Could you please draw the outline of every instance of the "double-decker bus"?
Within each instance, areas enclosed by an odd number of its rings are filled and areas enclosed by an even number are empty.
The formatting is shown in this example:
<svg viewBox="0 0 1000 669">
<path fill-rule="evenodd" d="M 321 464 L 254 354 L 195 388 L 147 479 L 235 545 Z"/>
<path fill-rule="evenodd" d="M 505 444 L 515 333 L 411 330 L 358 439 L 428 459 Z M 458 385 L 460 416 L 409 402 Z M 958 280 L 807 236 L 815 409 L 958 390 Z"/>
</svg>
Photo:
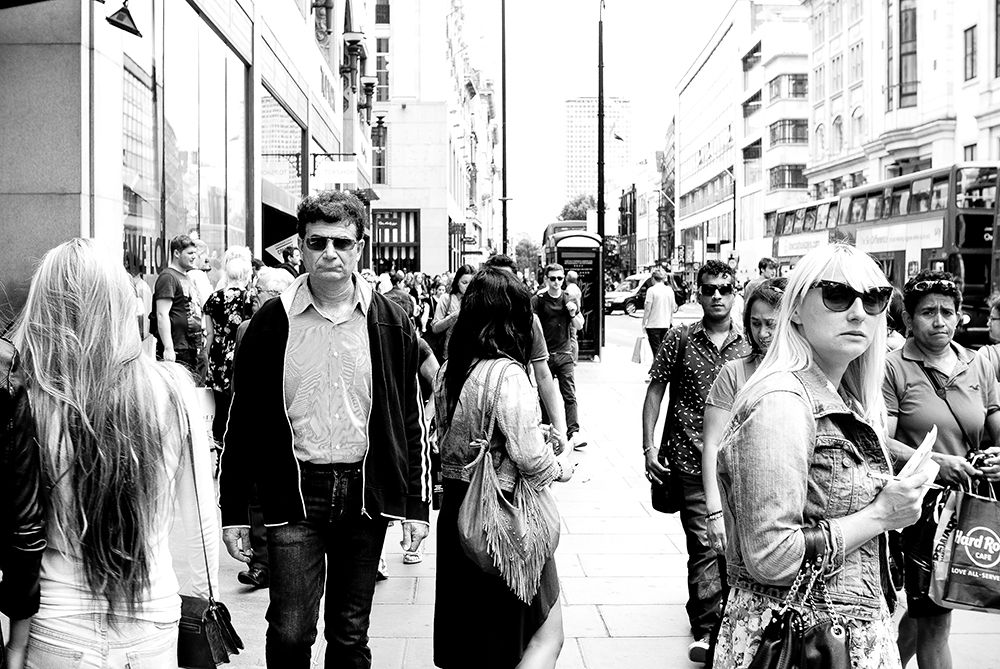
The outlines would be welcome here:
<svg viewBox="0 0 1000 669">
<path fill-rule="evenodd" d="M 844 241 L 853 243 L 879 260 L 892 284 L 900 289 L 907 279 L 923 268 L 948 271 L 960 278 L 963 284 L 964 313 L 968 316 L 960 332 L 960 341 L 973 346 L 987 343 L 988 321 L 987 298 L 1000 289 L 1000 250 L 993 236 L 997 214 L 998 163 L 962 163 L 946 167 L 927 170 L 845 190 L 835 197 L 765 213 L 768 230 L 773 230 L 773 254 L 783 269 L 788 269 L 811 248 L 830 241 Z"/>
</svg>

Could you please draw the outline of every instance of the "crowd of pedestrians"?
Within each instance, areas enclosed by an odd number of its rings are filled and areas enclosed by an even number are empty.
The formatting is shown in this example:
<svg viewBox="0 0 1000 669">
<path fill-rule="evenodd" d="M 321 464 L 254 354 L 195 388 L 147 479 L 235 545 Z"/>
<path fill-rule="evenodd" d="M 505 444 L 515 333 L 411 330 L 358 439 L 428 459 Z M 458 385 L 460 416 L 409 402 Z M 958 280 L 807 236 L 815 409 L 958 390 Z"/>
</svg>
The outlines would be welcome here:
<svg viewBox="0 0 1000 669">
<path fill-rule="evenodd" d="M 533 290 L 506 255 L 433 278 L 414 271 L 360 272 L 369 214 L 355 195 L 333 190 L 305 198 L 299 207 L 296 240 L 277 267 L 262 267 L 244 247 L 226 250 L 214 290 L 207 277 L 203 244 L 185 235 L 171 240 L 169 263 L 149 292 L 91 241 L 75 238 L 43 257 L 9 342 L 0 339 L 0 611 L 10 617 L 9 666 L 177 666 L 179 595 L 207 596 L 218 584 L 218 542 L 245 567 L 238 580 L 268 590 L 266 661 L 273 667 L 309 667 L 322 606 L 328 667 L 372 667 L 367 630 L 387 532 L 397 524 L 406 563 L 418 563 L 438 507 L 433 656 L 437 667 L 555 667 L 564 640 L 555 552 L 560 522 L 550 487 L 573 477 L 572 450 L 584 447 L 575 392 L 576 332 L 585 326 L 578 277 L 555 262 L 544 267 L 542 290 Z M 641 416 L 646 478 L 676 495 L 687 549 L 689 660 L 727 669 L 753 665 L 772 612 L 811 571 L 855 668 L 903 666 L 914 657 L 920 669 L 949 668 L 950 611 L 928 598 L 933 530 L 942 487 L 1000 481 L 1000 300 L 990 302 L 994 346 L 972 352 L 954 341 L 961 320 L 962 286 L 950 273 L 923 270 L 895 292 L 875 260 L 850 245 L 814 248 L 783 278 L 768 258 L 740 296 L 732 268 L 710 260 L 697 270 L 698 322 L 674 327 L 675 298 L 662 270 L 654 270 L 641 324 L 655 353 Z M 932 425 L 938 430 L 930 459 L 913 458 Z M 203 395 L 211 393 L 216 408 L 211 430 L 204 424 Z M 905 590 L 905 614 L 893 624 L 898 588 Z M 668 395 L 665 425 L 658 444 L 654 431 Z M 213 473 L 217 474 L 221 526 L 216 517 Z"/>
<path fill-rule="evenodd" d="M 786 278 L 774 278 L 776 263 L 767 257 L 759 262 L 760 278 L 745 285 L 741 328 L 734 317 L 735 279 L 727 265 L 709 261 L 698 272 L 698 299 L 705 315 L 698 323 L 669 329 L 657 349 L 643 411 L 643 442 L 647 479 L 680 489 L 680 515 L 688 550 L 690 660 L 726 669 L 759 665 L 768 648 L 762 641 L 773 614 L 801 582 L 803 573 L 813 573 L 825 603 L 820 617 L 842 626 L 851 668 L 906 666 L 913 658 L 920 669 L 950 668 L 950 611 L 929 598 L 933 544 L 943 489 L 1000 481 L 998 344 L 973 352 L 953 341 L 961 320 L 962 285 L 947 272 L 925 270 L 910 278 L 901 292 L 893 289 L 876 261 L 853 246 L 834 244 L 809 251 Z M 895 478 L 934 425 L 938 432 L 930 458 Z M 653 431 L 667 387 L 671 395 L 661 443 L 654 444 Z M 1000 299 L 990 301 L 991 317 L 1000 321 Z M 896 630 L 892 615 L 899 602 L 905 607 Z M 1000 343 L 1000 326 L 991 321 L 991 337 Z M 646 327 L 652 345 L 661 333 Z"/>
</svg>

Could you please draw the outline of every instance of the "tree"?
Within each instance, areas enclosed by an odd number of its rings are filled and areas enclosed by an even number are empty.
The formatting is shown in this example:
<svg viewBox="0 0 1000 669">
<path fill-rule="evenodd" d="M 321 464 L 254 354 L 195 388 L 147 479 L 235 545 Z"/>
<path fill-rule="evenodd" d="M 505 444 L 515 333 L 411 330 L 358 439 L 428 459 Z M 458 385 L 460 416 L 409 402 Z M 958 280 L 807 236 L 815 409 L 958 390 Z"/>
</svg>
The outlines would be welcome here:
<svg viewBox="0 0 1000 669">
<path fill-rule="evenodd" d="M 575 197 L 564 206 L 557 220 L 566 221 L 582 221 L 587 219 L 587 210 L 596 208 L 596 203 L 595 198 L 591 195 L 582 194 Z"/>
<path fill-rule="evenodd" d="M 539 270 L 540 256 L 540 246 L 528 237 L 523 237 L 515 244 L 515 260 L 518 271 L 523 273 L 527 268 L 532 276 L 536 276 Z"/>
</svg>

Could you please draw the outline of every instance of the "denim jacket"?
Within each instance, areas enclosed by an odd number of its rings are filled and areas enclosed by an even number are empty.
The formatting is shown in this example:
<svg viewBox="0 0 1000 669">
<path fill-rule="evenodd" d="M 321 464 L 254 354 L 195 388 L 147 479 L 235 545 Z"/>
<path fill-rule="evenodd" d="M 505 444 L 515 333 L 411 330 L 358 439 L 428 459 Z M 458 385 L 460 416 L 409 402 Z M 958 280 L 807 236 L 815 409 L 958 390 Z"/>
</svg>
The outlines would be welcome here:
<svg viewBox="0 0 1000 669">
<path fill-rule="evenodd" d="M 868 473 L 891 474 L 888 453 L 873 428 L 849 407 L 818 367 L 769 375 L 742 397 L 719 450 L 719 481 L 724 494 L 728 537 L 727 568 L 731 585 L 780 599 L 784 597 L 802 563 L 804 552 L 803 528 L 817 525 L 821 519 L 829 521 L 831 542 L 825 576 L 830 599 L 840 613 L 863 621 L 882 617 L 883 597 L 892 611 L 894 590 L 889 582 L 885 535 L 874 537 L 849 554 L 845 554 L 843 533 L 837 520 L 870 505 L 885 484 Z"/>
<path fill-rule="evenodd" d="M 469 443 L 484 436 L 489 423 L 483 424 L 483 409 L 488 400 L 492 411 L 493 393 L 497 383 L 501 384 L 496 410 L 497 420 L 490 447 L 502 491 L 511 492 L 520 476 L 537 489 L 550 485 L 557 475 L 557 462 L 551 446 L 546 443 L 539 427 L 540 415 L 537 392 L 530 383 L 524 367 L 518 364 L 505 364 L 505 360 L 480 360 L 475 363 L 463 387 L 450 424 L 447 417 L 447 401 L 444 376 L 448 363 L 442 366 L 435 381 L 435 406 L 439 435 L 445 435 L 439 444 L 443 477 L 469 482 L 473 468 L 464 468 L 476 459 L 480 451 Z M 487 378 L 490 368 L 494 368 L 491 380 Z"/>
</svg>

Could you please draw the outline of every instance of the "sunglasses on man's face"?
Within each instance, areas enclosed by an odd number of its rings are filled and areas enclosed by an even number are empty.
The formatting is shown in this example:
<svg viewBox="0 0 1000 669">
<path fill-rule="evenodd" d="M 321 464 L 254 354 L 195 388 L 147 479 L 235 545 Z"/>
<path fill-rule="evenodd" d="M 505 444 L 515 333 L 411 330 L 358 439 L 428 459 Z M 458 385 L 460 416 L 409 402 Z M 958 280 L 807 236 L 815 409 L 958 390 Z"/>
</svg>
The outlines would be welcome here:
<svg viewBox="0 0 1000 669">
<path fill-rule="evenodd" d="M 845 283 L 825 280 L 813 282 L 812 288 L 820 288 L 823 302 L 826 308 L 834 312 L 842 312 L 848 310 L 854 304 L 857 299 L 861 299 L 864 310 L 868 315 L 877 315 L 886 310 L 892 295 L 892 287 L 873 288 L 863 292 L 858 291 Z"/>
<path fill-rule="evenodd" d="M 958 294 L 958 287 L 956 283 L 950 280 L 942 279 L 936 280 L 923 280 L 915 283 L 910 289 L 913 292 L 941 292 L 947 294 Z"/>
<path fill-rule="evenodd" d="M 734 286 L 731 284 L 724 284 L 720 285 L 712 284 L 702 284 L 699 286 L 700 294 L 704 297 L 713 297 L 717 292 L 722 296 L 727 296 L 732 294 L 734 290 Z"/>
<path fill-rule="evenodd" d="M 339 237 L 329 237 L 325 236 L 311 235 L 305 239 L 305 246 L 312 251 L 326 251 L 331 241 L 336 251 L 348 251 L 352 250 L 356 247 L 358 240 L 349 238 Z"/>
<path fill-rule="evenodd" d="M 550 281 L 562 281 L 564 277 L 562 276 L 549 276 L 546 278 Z"/>
</svg>

